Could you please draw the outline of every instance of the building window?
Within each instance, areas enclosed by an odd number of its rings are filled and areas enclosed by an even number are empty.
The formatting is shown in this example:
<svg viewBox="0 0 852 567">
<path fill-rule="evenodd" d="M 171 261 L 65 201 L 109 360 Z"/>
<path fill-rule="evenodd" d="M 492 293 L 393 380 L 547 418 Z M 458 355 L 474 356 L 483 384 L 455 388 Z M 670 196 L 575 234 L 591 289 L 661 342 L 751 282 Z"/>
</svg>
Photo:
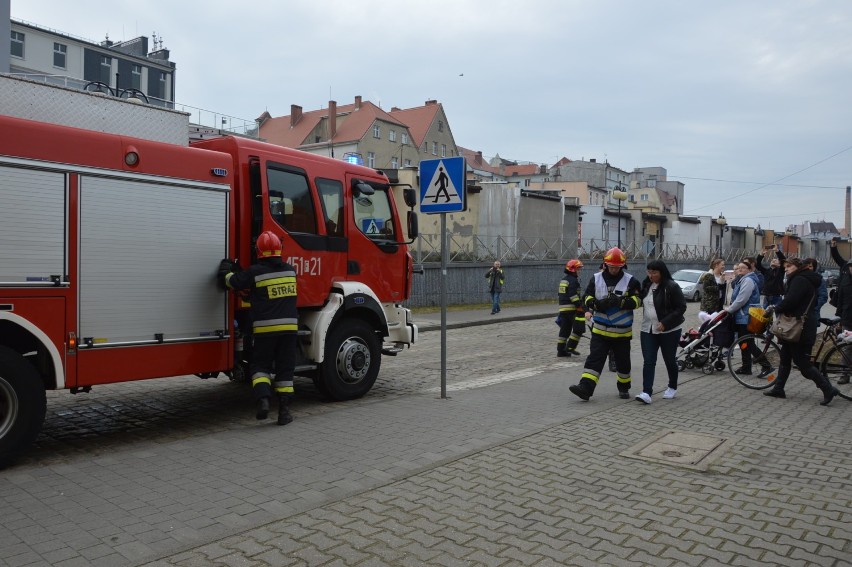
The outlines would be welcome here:
<svg viewBox="0 0 852 567">
<path fill-rule="evenodd" d="M 394 142 L 396 141 L 396 134 L 395 130 L 390 130 L 389 133 L 389 141 Z"/>
<path fill-rule="evenodd" d="M 589 192 L 589 205 L 593 205 L 593 196 L 592 192 Z"/>
<path fill-rule="evenodd" d="M 404 162 L 404 165 L 407 166 L 411 166 L 412 164 L 410 159 L 406 159 Z"/>
<path fill-rule="evenodd" d="M 380 139 L 381 137 L 381 130 L 380 125 L 376 124 L 373 129 L 373 134 L 374 138 Z"/>
<path fill-rule="evenodd" d="M 159 84 L 159 89 L 158 98 L 166 100 L 166 82 L 167 76 L 165 73 L 161 73 L 159 80 L 160 86 Z"/>
<path fill-rule="evenodd" d="M 142 69 L 141 65 L 133 64 L 131 70 L 131 88 L 138 90 L 141 90 L 141 79 Z"/>
<path fill-rule="evenodd" d="M 110 83 L 111 70 L 112 62 L 112 58 L 107 56 L 101 56 L 100 73 L 99 77 L 99 81 L 107 85 L 111 84 Z"/>
<path fill-rule="evenodd" d="M 11 31 L 11 45 L 10 54 L 15 57 L 24 58 L 24 46 L 25 34 L 15 31 Z"/>
<path fill-rule="evenodd" d="M 67 65 L 67 46 L 59 43 L 54 43 L 53 52 L 53 66 L 62 69 L 66 69 Z"/>
<path fill-rule="evenodd" d="M 394 169 L 398 169 L 399 165 L 398 162 L 398 158 L 394 156 L 394 157 L 391 158 L 391 168 Z"/>
<path fill-rule="evenodd" d="M 375 153 L 373 152 L 368 152 L 367 155 L 367 166 L 371 168 L 375 168 Z"/>
<path fill-rule="evenodd" d="M 408 134 L 405 132 L 404 131 L 401 135 L 401 143 L 404 144 L 408 144 L 409 142 Z"/>
<path fill-rule="evenodd" d="M 525 187 L 529 187 L 530 185 L 530 179 L 528 178 L 527 177 L 524 181 L 524 185 Z"/>
<path fill-rule="evenodd" d="M 437 155 L 437 142 L 432 142 L 432 155 Z"/>
<path fill-rule="evenodd" d="M 641 193 L 640 200 L 643 201 L 648 201 L 649 199 L 649 198 L 648 194 L 643 193 L 642 195 Z"/>
<path fill-rule="evenodd" d="M 444 122 L 439 120 L 438 123 L 438 130 L 439 132 L 443 132 L 444 126 Z"/>
<path fill-rule="evenodd" d="M 446 151 L 446 146 L 445 144 L 441 144 L 441 157 L 445 157 L 447 156 Z"/>
</svg>

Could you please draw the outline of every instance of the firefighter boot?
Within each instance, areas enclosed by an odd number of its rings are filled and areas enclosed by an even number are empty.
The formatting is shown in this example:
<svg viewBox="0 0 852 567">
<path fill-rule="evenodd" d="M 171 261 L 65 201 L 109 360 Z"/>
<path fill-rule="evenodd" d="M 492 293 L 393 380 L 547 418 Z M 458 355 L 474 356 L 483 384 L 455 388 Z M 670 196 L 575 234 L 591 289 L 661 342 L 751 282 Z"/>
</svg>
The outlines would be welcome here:
<svg viewBox="0 0 852 567">
<path fill-rule="evenodd" d="M 786 366 L 779 366 L 778 373 L 773 383 L 773 387 L 769 390 L 764 392 L 765 397 L 766 396 L 777 398 L 787 398 L 784 389 L 792 367 Z"/>
<path fill-rule="evenodd" d="M 289 411 L 290 396 L 286 395 L 280 395 L 279 398 L 279 408 L 278 413 L 277 424 L 282 426 L 292 422 L 294 419 Z"/>
<path fill-rule="evenodd" d="M 587 378 L 581 378 L 579 384 L 570 386 L 569 391 L 585 401 L 588 401 L 593 394 L 595 387 L 595 382 Z"/>
<path fill-rule="evenodd" d="M 269 397 L 264 396 L 258 399 L 256 417 L 257 420 L 263 420 L 267 419 L 270 407 L 269 401 Z"/>
</svg>

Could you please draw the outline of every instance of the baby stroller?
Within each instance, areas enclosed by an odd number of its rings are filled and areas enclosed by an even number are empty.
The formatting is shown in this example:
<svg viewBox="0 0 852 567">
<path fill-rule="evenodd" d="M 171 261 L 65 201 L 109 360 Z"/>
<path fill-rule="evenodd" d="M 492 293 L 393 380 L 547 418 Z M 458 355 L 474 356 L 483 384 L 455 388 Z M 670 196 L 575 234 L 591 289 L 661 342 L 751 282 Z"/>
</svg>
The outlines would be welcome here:
<svg viewBox="0 0 852 567">
<path fill-rule="evenodd" d="M 726 367 L 727 350 L 733 340 L 732 320 L 726 311 L 721 311 L 714 317 L 704 322 L 697 331 L 693 328 L 683 334 L 679 343 L 680 349 L 676 356 L 678 368 L 681 372 L 688 368 L 701 368 L 705 374 L 711 374 L 715 371 L 723 371 Z"/>
</svg>

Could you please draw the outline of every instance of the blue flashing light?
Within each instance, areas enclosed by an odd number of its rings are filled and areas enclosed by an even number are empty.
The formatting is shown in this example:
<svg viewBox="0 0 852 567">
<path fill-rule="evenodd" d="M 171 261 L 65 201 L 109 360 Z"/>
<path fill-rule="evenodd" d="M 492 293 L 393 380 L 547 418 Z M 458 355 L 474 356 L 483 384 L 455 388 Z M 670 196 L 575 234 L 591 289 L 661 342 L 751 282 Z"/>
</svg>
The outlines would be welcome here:
<svg viewBox="0 0 852 567">
<path fill-rule="evenodd" d="M 344 154 L 343 160 L 351 164 L 360 165 L 364 165 L 363 157 L 358 153 L 354 153 L 350 152 Z"/>
</svg>

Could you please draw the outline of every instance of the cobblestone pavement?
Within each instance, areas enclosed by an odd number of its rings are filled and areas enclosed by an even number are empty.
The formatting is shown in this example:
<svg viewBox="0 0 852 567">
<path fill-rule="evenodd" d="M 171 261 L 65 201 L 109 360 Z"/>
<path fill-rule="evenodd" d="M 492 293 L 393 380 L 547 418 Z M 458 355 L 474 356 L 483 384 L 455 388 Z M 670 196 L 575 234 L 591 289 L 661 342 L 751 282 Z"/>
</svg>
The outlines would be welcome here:
<svg viewBox="0 0 852 567">
<path fill-rule="evenodd" d="M 678 398 L 646 404 L 616 398 L 613 377 L 606 372 L 592 402 L 582 403 L 566 391 L 576 381 L 581 362 L 553 358 L 556 326 L 548 319 L 449 330 L 448 400 L 437 399 L 440 351 L 439 333 L 424 333 L 417 347 L 385 362 L 378 384 L 364 400 L 324 405 L 306 381 L 300 389 L 295 422 L 284 429 L 253 421 L 246 388 L 220 380 L 201 385 L 192 377 L 112 386 L 86 396 L 51 395 L 49 423 L 35 451 L 0 476 L 0 565 L 718 565 L 846 565 L 852 556 L 852 407 L 842 399 L 821 408 L 817 389 L 793 372 L 786 401 L 770 399 L 736 384 L 727 373 L 682 372 Z M 729 446 L 704 471 L 626 456 L 626 451 L 669 430 L 728 439 Z M 634 341 L 634 382 L 640 377 L 638 341 Z"/>
</svg>

